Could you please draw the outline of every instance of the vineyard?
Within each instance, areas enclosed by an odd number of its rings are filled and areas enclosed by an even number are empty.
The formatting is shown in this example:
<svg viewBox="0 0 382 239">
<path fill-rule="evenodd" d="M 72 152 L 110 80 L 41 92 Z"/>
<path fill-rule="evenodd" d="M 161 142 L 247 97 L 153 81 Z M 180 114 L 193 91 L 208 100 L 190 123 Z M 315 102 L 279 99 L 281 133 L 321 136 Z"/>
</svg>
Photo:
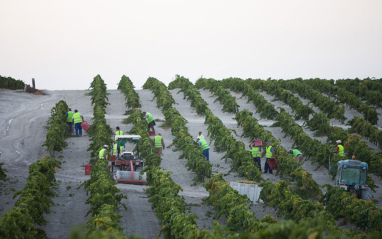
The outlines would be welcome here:
<svg viewBox="0 0 382 239">
<path fill-rule="evenodd" d="M 97 74 L 89 83 L 89 89 L 80 91 L 47 91 L 45 96 L 16 92 L 19 83 L 11 79 L 0 91 L 0 211 L 0 238 L 125 238 L 270 238 L 274 237 L 293 238 L 382 238 L 382 80 L 332 80 L 319 79 L 269 80 L 231 78 L 220 80 L 200 78 L 194 83 L 180 75 L 167 86 L 157 79 L 150 76 L 139 90 L 127 76 L 122 76 L 116 90 L 110 90 L 106 80 Z M 112 135 L 117 125 L 126 133 L 141 135 L 140 157 L 144 159 L 148 186 L 117 184 L 111 179 L 106 161 L 97 161 L 98 151 L 106 144 L 113 147 Z M 342 159 L 333 152 L 338 138 L 344 143 L 346 158 L 354 157 L 369 164 L 367 183 L 373 192 L 373 201 L 359 200 L 352 194 L 333 186 L 337 162 Z M 255 139 L 270 141 L 275 150 L 275 157 L 280 165 L 273 175 L 262 173 L 252 159 L 248 145 Z M 65 132 L 65 114 L 68 107 L 78 110 L 91 127 L 80 137 L 74 137 Z M 156 155 L 142 114 L 145 110 L 151 113 L 156 121 L 156 132 L 162 134 L 166 147 L 161 157 Z M 254 203 L 230 187 L 228 183 L 237 181 L 254 182 L 262 187 L 259 203 Z M 195 141 L 200 130 L 210 146 L 210 161 L 204 160 L 202 152 Z M 303 164 L 298 164 L 289 152 L 290 148 L 298 148 L 304 155 Z M 91 175 L 84 175 L 85 164 L 93 164 Z M 263 149 L 261 163 L 264 170 L 265 154 Z"/>
</svg>

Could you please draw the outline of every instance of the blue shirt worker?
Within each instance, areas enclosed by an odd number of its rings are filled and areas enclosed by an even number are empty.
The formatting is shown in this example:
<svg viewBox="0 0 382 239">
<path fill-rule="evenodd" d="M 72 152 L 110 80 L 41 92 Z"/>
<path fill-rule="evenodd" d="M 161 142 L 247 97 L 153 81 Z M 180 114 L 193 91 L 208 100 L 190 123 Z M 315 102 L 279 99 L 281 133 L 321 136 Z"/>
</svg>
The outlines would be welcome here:
<svg viewBox="0 0 382 239">
<path fill-rule="evenodd" d="M 81 124 L 84 120 L 83 116 L 79 113 L 77 109 L 75 109 L 75 113 L 73 115 L 72 119 L 75 127 L 76 137 L 82 136 L 82 128 Z"/>
<path fill-rule="evenodd" d="M 203 150 L 203 156 L 207 159 L 205 160 L 209 161 L 209 147 L 207 143 L 204 139 L 202 139 L 198 140 L 200 139 L 197 140 L 199 147 L 199 148 Z"/>
<path fill-rule="evenodd" d="M 67 122 L 68 128 L 67 126 L 68 133 L 72 133 L 72 130 L 73 122 L 72 118 L 74 114 L 71 110 L 71 108 L 69 108 L 68 111 L 65 116 L 67 120 Z"/>
<path fill-rule="evenodd" d="M 154 127 L 156 124 L 154 119 L 151 113 L 147 112 L 143 112 L 144 119 L 146 119 L 147 124 L 148 122 L 148 127 L 149 131 L 151 128 L 154 133 L 155 133 L 155 129 Z"/>
<path fill-rule="evenodd" d="M 269 166 L 268 164 L 268 160 L 271 158 L 274 158 L 274 150 L 272 146 L 271 147 L 271 142 L 269 141 L 265 143 L 267 144 L 266 148 L 266 158 L 265 165 L 264 169 L 265 167 L 264 173 L 268 173 L 268 170 L 270 174 L 273 174 L 272 170 Z"/>
</svg>

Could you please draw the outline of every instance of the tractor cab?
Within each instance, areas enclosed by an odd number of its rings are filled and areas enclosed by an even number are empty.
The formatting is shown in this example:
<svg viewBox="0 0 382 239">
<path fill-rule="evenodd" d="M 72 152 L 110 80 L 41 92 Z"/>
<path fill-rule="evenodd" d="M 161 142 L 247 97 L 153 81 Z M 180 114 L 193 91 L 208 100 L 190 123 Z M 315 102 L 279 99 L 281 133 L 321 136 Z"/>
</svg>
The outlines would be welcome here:
<svg viewBox="0 0 382 239">
<path fill-rule="evenodd" d="M 366 183 L 367 179 L 367 174 L 368 164 L 364 162 L 357 160 L 352 160 L 342 160 L 337 163 L 337 174 L 335 178 L 335 186 L 343 188 L 347 191 L 356 194 L 357 198 L 361 198 L 365 200 L 371 200 L 371 196 L 372 197 L 370 188 L 368 188 Z"/>
</svg>

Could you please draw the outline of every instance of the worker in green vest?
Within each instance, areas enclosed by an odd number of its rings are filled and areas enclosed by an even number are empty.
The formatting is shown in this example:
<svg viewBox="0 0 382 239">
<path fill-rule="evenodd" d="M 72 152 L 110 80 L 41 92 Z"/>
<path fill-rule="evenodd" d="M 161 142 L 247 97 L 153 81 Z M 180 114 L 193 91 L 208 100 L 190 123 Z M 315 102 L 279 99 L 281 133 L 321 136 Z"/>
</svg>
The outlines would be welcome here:
<svg viewBox="0 0 382 239">
<path fill-rule="evenodd" d="M 154 147 L 157 155 L 160 156 L 162 155 L 162 148 L 165 149 L 165 146 L 163 138 L 161 135 L 161 133 L 158 133 L 158 135 L 154 137 L 153 144 Z"/>
<path fill-rule="evenodd" d="M 120 127 L 118 126 L 117 125 L 115 135 L 124 135 L 124 132 L 120 130 Z"/>
<path fill-rule="evenodd" d="M 71 108 L 69 108 L 68 111 L 65 116 L 67 120 L 67 122 L 68 128 L 67 126 L 68 133 L 70 133 L 71 135 L 72 131 L 73 122 L 72 118 L 74 113 L 71 110 Z"/>
<path fill-rule="evenodd" d="M 201 140 L 201 139 L 205 140 L 204 136 L 203 136 L 201 131 L 200 130 L 197 137 L 197 141 L 198 139 Z"/>
<path fill-rule="evenodd" d="M 108 150 L 108 145 L 104 145 L 103 147 L 99 152 L 99 159 L 106 160 L 107 160 L 107 154 L 108 156 L 107 148 Z"/>
<path fill-rule="evenodd" d="M 207 140 L 199 139 L 201 140 L 197 139 L 198 144 L 200 149 L 202 149 L 203 153 L 203 155 L 208 162 L 209 160 L 209 147 L 206 141 Z"/>
<path fill-rule="evenodd" d="M 258 168 L 261 172 L 261 146 L 256 146 L 252 143 L 248 146 L 251 148 L 251 152 L 254 162 L 254 163 L 258 165 Z"/>
<path fill-rule="evenodd" d="M 290 149 L 290 154 L 294 154 L 293 155 L 297 163 L 301 163 L 301 162 L 303 158 L 303 156 L 301 152 L 297 149 Z"/>
<path fill-rule="evenodd" d="M 148 128 L 149 132 L 151 128 L 152 130 L 155 134 L 155 129 L 154 127 L 156 124 L 154 119 L 151 113 L 147 112 L 143 112 L 144 119 L 146 119 L 146 121 L 148 124 Z"/>
<path fill-rule="evenodd" d="M 83 116 L 79 113 L 77 109 L 75 109 L 72 119 L 75 126 L 76 137 L 82 136 L 82 129 L 81 124 L 84 120 Z"/>
<path fill-rule="evenodd" d="M 341 157 L 344 157 L 345 156 L 344 152 L 344 148 L 342 144 L 341 140 L 337 140 L 336 142 L 337 144 L 336 151 L 335 149 L 334 153 L 338 153 Z"/>
<path fill-rule="evenodd" d="M 118 143 L 117 141 L 114 145 L 113 152 L 114 157 L 116 154 L 118 159 L 119 159 L 121 154 L 123 151 L 123 146 L 119 146 L 118 148 Z"/>
<path fill-rule="evenodd" d="M 265 167 L 264 173 L 268 173 L 268 170 L 270 174 L 273 174 L 272 170 L 269 166 L 268 164 L 268 160 L 271 158 L 274 158 L 274 150 L 272 146 L 271 147 L 271 142 L 269 141 L 265 143 L 267 144 L 266 148 L 266 158 L 265 165 L 264 169 Z"/>
</svg>

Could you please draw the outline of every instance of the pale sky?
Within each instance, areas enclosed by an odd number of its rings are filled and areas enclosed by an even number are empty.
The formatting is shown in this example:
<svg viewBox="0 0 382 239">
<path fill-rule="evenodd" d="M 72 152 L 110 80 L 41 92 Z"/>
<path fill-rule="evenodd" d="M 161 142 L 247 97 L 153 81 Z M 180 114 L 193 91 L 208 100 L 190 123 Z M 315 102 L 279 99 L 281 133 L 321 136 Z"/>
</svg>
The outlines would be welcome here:
<svg viewBox="0 0 382 239">
<path fill-rule="evenodd" d="M 167 84 L 178 74 L 188 78 L 194 83 L 200 76 L 220 80 L 228 77 L 288 79 L 300 77 L 305 79 L 318 77 L 329 79 L 377 77 L 382 79 L 382 0 L 238 0 L 232 1 L 218 0 L 25 0 L 0 0 L 0 75 L 22 80 L 28 84 L 35 78 L 37 88 L 53 90 L 87 89 L 95 76 L 99 73 L 110 89 L 115 89 L 123 74 L 130 77 L 136 87 L 140 88 L 150 75 Z"/>
</svg>

